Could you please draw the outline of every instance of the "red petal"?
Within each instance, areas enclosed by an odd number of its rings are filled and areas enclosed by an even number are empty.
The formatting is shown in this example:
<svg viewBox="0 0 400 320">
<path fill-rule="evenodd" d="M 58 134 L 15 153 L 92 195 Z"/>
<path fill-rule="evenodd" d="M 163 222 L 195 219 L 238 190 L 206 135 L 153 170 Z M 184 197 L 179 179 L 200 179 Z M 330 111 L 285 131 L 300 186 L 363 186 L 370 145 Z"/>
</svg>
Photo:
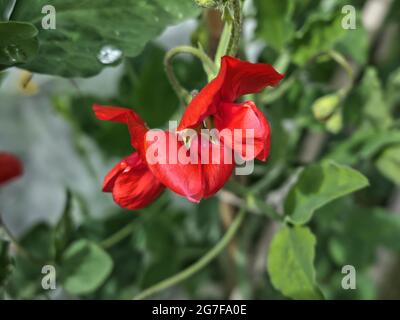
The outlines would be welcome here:
<svg viewBox="0 0 400 320">
<path fill-rule="evenodd" d="M 234 163 L 231 150 L 226 148 L 221 144 L 211 142 L 207 139 L 200 140 L 200 135 L 195 135 L 191 140 L 191 149 L 194 155 L 197 151 L 197 163 L 184 163 L 179 161 L 179 157 L 171 156 L 168 151 L 174 139 L 177 144 L 177 150 L 186 150 L 182 142 L 177 140 L 176 134 L 167 131 L 164 141 L 159 139 L 146 145 L 149 168 L 158 179 L 166 186 L 176 193 L 185 197 L 190 201 L 198 203 L 201 199 L 212 195 L 222 188 L 231 175 L 234 167 Z M 164 156 L 164 163 L 154 163 L 155 158 L 151 158 L 155 150 L 156 150 Z M 232 155 L 229 163 L 224 164 L 224 151 Z M 202 155 L 204 152 L 203 158 L 208 160 L 208 164 L 202 164 Z M 215 158 L 215 164 L 211 161 Z M 171 150 L 175 149 L 171 146 Z M 150 145 L 152 149 L 150 152 Z"/>
<path fill-rule="evenodd" d="M 185 197 L 193 202 L 199 202 L 203 196 L 201 169 L 200 164 L 189 163 L 187 164 L 181 163 L 175 153 L 170 154 L 169 149 L 173 150 L 172 143 L 176 141 L 177 150 L 182 150 L 183 144 L 180 140 L 178 142 L 175 134 L 167 131 L 165 134 L 165 139 L 159 139 L 156 141 L 145 141 L 146 153 L 148 165 L 153 174 L 166 186 L 176 193 Z M 158 158 L 160 160 L 162 156 L 165 161 L 155 162 L 156 158 L 152 156 L 158 153 Z"/>
<path fill-rule="evenodd" d="M 178 131 L 187 128 L 194 128 L 208 116 L 216 112 L 221 102 L 233 102 L 241 96 L 247 94 L 260 92 L 264 87 L 277 85 L 284 76 L 276 71 L 270 64 L 255 64 L 228 56 L 222 57 L 221 68 L 217 77 L 204 87 L 199 94 L 195 96 L 184 112 L 182 119 L 178 127 Z"/>
<path fill-rule="evenodd" d="M 114 201 L 123 208 L 133 210 L 145 207 L 156 199 L 164 189 L 164 187 L 159 181 L 148 169 L 147 165 L 142 160 L 138 153 L 133 153 L 132 155 L 124 159 L 115 166 L 104 179 L 103 191 L 112 193 Z"/>
<path fill-rule="evenodd" d="M 206 138 L 202 145 L 200 152 L 200 157 L 208 147 L 209 163 L 207 164 L 202 164 L 201 167 L 202 171 L 203 187 L 203 196 L 207 198 L 213 195 L 221 189 L 229 179 L 232 174 L 235 164 L 233 155 L 232 151 L 228 148 L 220 141 L 212 142 L 207 139 Z M 230 154 L 230 158 L 225 158 L 226 154 Z"/>
<path fill-rule="evenodd" d="M 21 175 L 23 171 L 23 167 L 22 164 L 18 158 L 10 153 L 0 152 L 0 185 L 9 181 Z"/>
<path fill-rule="evenodd" d="M 242 104 L 226 103 L 221 104 L 217 113 L 214 118 L 216 127 L 220 132 L 227 128 L 232 135 L 232 139 L 225 139 L 224 143 L 240 154 L 243 159 L 247 160 L 251 160 L 255 158 L 265 161 L 269 154 L 270 146 L 270 127 L 268 122 L 264 115 L 251 100 Z M 246 129 L 252 129 L 254 134 L 254 138 L 246 136 Z M 253 148 L 253 152 L 247 154 L 246 147 Z M 241 135 L 235 134 L 235 129 L 240 129 L 239 134 Z"/>
<path fill-rule="evenodd" d="M 127 124 L 130 133 L 132 146 L 137 150 L 138 150 L 142 157 L 144 157 L 144 138 L 145 134 L 148 130 L 144 122 L 140 117 L 140 116 L 130 109 L 118 107 L 108 106 L 104 106 L 96 104 L 92 106 L 96 116 L 99 120 L 116 122 L 120 123 Z"/>
</svg>

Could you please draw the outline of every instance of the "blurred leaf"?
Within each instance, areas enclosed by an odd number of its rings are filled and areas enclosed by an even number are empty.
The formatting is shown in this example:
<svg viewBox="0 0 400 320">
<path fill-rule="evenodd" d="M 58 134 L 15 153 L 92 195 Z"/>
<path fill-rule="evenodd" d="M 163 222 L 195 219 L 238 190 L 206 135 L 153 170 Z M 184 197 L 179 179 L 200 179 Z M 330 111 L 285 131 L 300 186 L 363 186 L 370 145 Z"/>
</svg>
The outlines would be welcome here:
<svg viewBox="0 0 400 320">
<path fill-rule="evenodd" d="M 15 65 L 19 65 L 23 63 L 26 63 L 34 58 L 38 50 L 38 38 L 37 40 L 38 31 L 33 24 L 21 22 L 0 22 L 0 65 L 10 66 Z"/>
<path fill-rule="evenodd" d="M 61 255 L 66 246 L 71 235 L 73 230 L 74 224 L 72 218 L 72 203 L 73 197 L 71 191 L 67 190 L 66 201 L 63 214 L 62 215 L 55 228 L 55 245 L 57 260 Z"/>
<path fill-rule="evenodd" d="M 295 299 L 323 299 L 323 296 L 316 284 L 314 264 L 316 239 L 309 229 L 305 227 L 292 227 L 285 226 L 275 234 L 270 246 L 267 261 L 267 267 L 273 285 L 286 296 Z"/>
<path fill-rule="evenodd" d="M 319 210 L 317 221 L 319 232 L 327 234 L 328 248 L 330 255 L 337 266 L 342 266 L 345 264 L 350 264 L 355 266 L 359 270 L 369 267 L 376 255 L 376 249 L 383 246 L 388 249 L 400 251 L 400 216 L 394 212 L 390 212 L 382 208 L 362 208 L 344 201 L 340 199 Z"/>
<path fill-rule="evenodd" d="M 263 0 L 258 0 L 254 2 L 257 9 L 257 18 L 258 22 L 257 29 L 258 36 L 264 40 L 277 50 L 281 50 L 291 40 L 294 35 L 295 27 L 291 16 L 294 8 L 294 2 L 289 0 L 271 0 L 267 1 Z"/>
<path fill-rule="evenodd" d="M 400 68 L 399 68 L 394 71 L 393 71 L 389 77 L 388 82 L 386 96 L 389 105 L 392 109 L 395 104 L 400 102 Z"/>
<path fill-rule="evenodd" d="M 125 73 L 120 82 L 120 94 L 121 104 L 127 107 L 132 107 L 146 122 L 151 127 L 159 127 L 163 125 L 167 122 L 177 109 L 179 105 L 179 101 L 174 92 L 165 74 L 163 62 L 165 51 L 153 45 L 147 47 L 141 56 L 135 59 L 128 60 L 125 69 Z"/>
<path fill-rule="evenodd" d="M 53 260 L 55 256 L 55 236 L 54 231 L 51 227 L 46 224 L 41 223 L 35 226 L 30 230 L 21 238 L 20 242 L 23 248 L 30 254 L 35 258 L 44 262 L 48 262 Z"/>
<path fill-rule="evenodd" d="M 357 237 L 364 246 L 369 246 L 373 247 L 384 246 L 389 249 L 400 251 L 400 215 L 394 212 L 390 212 L 382 208 L 377 208 L 369 209 L 359 208 L 358 210 L 354 210 L 351 215 L 346 227 L 346 235 Z"/>
<path fill-rule="evenodd" d="M 42 19 L 46 16 L 41 13 L 43 7 L 49 4 L 48 0 L 19 0 L 11 16 L 11 20 L 25 21 L 34 23 L 39 30 L 40 49 L 39 54 L 35 60 L 25 65 L 24 68 L 34 72 L 58 75 L 67 77 L 90 76 L 97 74 L 105 65 L 97 58 L 102 49 L 109 48 L 114 53 L 121 51 L 124 56 L 133 57 L 139 54 L 147 42 L 153 39 L 161 33 L 166 26 L 175 24 L 199 13 L 199 10 L 192 1 L 182 0 L 88 0 L 80 3 L 74 0 L 53 0 L 50 4 L 56 8 L 56 30 L 45 30 L 41 27 Z M 109 56 L 108 64 L 120 63 L 122 59 L 114 59 Z"/>
<path fill-rule="evenodd" d="M 22 256 L 18 256 L 15 258 L 15 262 L 13 270 L 7 282 L 6 287 L 7 292 L 17 299 L 31 299 L 36 298 L 41 291 L 41 280 L 43 276 L 40 269 L 44 266 L 35 263 Z"/>
<path fill-rule="evenodd" d="M 364 144 L 362 148 L 359 152 L 361 159 L 370 159 L 376 156 L 377 153 L 381 152 L 383 148 L 393 144 L 400 144 L 400 131 L 388 130 L 389 131 L 375 132 L 370 132 L 369 136 L 365 139 Z"/>
<path fill-rule="evenodd" d="M 7 279 L 10 274 L 11 270 L 11 259 L 9 255 L 9 242 L 5 241 L 0 238 L 0 293 L 4 286 Z"/>
<path fill-rule="evenodd" d="M 102 285 L 112 270 L 113 266 L 113 262 L 110 256 L 104 250 L 94 243 L 84 239 L 75 242 L 70 245 L 65 252 L 62 259 L 63 285 L 68 292 L 75 295 L 87 294 L 92 292 Z"/>
<path fill-rule="evenodd" d="M 346 30 L 343 29 L 341 23 L 342 15 L 331 16 L 333 15 L 320 14 L 310 18 L 302 29 L 297 34 L 296 38 L 293 43 L 292 54 L 293 60 L 296 64 L 303 65 L 318 54 L 322 52 L 330 50 L 345 34 Z"/>
<path fill-rule="evenodd" d="M 361 83 L 360 88 L 360 92 L 362 95 L 364 103 L 364 113 L 366 122 L 371 124 L 374 128 L 387 128 L 392 124 L 393 120 L 391 116 L 389 106 L 388 108 L 386 97 L 384 96 L 382 86 L 377 70 L 370 66 L 366 71 Z"/>
<path fill-rule="evenodd" d="M 400 185 L 400 144 L 398 144 L 385 149 L 376 161 L 376 166 L 385 177 L 390 180 L 397 185 Z"/>
<path fill-rule="evenodd" d="M 344 38 L 339 42 L 337 46 L 339 51 L 340 51 L 344 54 L 349 56 L 360 65 L 365 65 L 368 61 L 369 43 L 368 34 L 363 26 L 361 21 L 357 21 L 357 28 L 353 30 L 351 29 L 346 30 Z"/>
<path fill-rule="evenodd" d="M 303 224 L 308 222 L 316 209 L 320 208 L 331 201 L 345 195 L 365 187 L 369 184 L 367 178 L 357 171 L 347 166 L 339 165 L 332 161 L 328 161 L 321 164 L 310 165 L 301 172 L 297 182 L 292 187 L 284 202 L 285 213 L 290 221 L 296 224 Z"/>
</svg>

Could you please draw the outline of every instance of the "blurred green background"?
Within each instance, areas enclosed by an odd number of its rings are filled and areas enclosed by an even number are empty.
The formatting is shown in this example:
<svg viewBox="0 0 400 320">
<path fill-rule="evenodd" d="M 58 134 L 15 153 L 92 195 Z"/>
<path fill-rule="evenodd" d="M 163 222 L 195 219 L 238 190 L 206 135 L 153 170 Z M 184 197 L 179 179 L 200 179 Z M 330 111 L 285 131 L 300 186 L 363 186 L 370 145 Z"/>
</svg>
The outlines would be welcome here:
<svg viewBox="0 0 400 320">
<path fill-rule="evenodd" d="M 220 239 L 233 219 L 240 196 L 226 190 L 196 205 L 168 191 L 147 209 L 131 212 L 120 210 L 109 195 L 101 192 L 102 178 L 115 163 L 132 152 L 126 127 L 96 120 L 91 109 L 93 102 L 134 108 L 151 127 L 166 127 L 169 119 L 178 119 L 182 109 L 164 73 L 163 59 L 167 50 L 177 45 L 201 45 L 210 55 L 214 55 L 222 30 L 221 13 L 215 10 L 202 10 L 189 0 L 172 1 L 151 0 L 86 1 L 80 5 L 73 1 L 18 0 L 11 11 L 13 1 L 0 0 L 3 21 L 24 21 L 36 26 L 38 45 L 22 43 L 26 52 L 15 61 L 8 54 L 0 53 L 0 116 L 0 151 L 14 152 L 24 163 L 24 176 L 0 189 L 0 210 L 3 222 L 24 250 L 12 244 L 4 229 L 0 227 L 0 296 L 7 299 L 129 299 L 144 289 L 178 272 L 196 261 Z M 279 212 L 284 212 L 285 199 L 301 168 L 320 164 L 325 158 L 355 168 L 368 178 L 370 186 L 355 193 L 341 197 L 317 210 L 308 225 L 317 240 L 311 261 L 318 286 L 327 299 L 400 299 L 400 124 L 398 115 L 400 110 L 400 2 L 380 0 L 352 1 L 336 0 L 246 0 L 244 4 L 244 23 L 240 54 L 241 59 L 270 63 L 286 76 L 280 86 L 251 97 L 265 113 L 272 126 L 272 151 L 267 163 L 257 162 L 253 175 L 240 179 L 232 178 L 246 190 L 256 190 L 256 197 Z M 155 296 L 168 299 L 280 299 L 300 296 L 283 294 L 273 286 L 266 266 L 271 240 L 280 227 L 265 211 L 249 213 L 234 242 L 216 260 L 186 281 Z M 190 90 L 200 90 L 208 81 L 200 62 L 184 54 L 174 61 L 175 72 L 183 85 Z M 57 30 L 42 30 L 40 9 L 48 2 L 57 10 Z M 57 290 L 43 290 L 41 267 L 46 264 L 57 266 Z M 344 265 L 353 265 L 357 273 L 356 290 L 344 290 L 341 285 Z M 98 56 L 107 45 L 123 54 L 115 62 L 104 64 Z M 4 33 L 0 24 L 0 51 L 15 42 L 15 25 Z M 356 29 L 343 29 L 342 22 L 350 11 L 341 11 L 346 4 L 354 7 Z M 315 176 L 302 176 L 303 184 L 316 184 Z M 330 188 L 336 187 L 333 174 Z"/>
</svg>

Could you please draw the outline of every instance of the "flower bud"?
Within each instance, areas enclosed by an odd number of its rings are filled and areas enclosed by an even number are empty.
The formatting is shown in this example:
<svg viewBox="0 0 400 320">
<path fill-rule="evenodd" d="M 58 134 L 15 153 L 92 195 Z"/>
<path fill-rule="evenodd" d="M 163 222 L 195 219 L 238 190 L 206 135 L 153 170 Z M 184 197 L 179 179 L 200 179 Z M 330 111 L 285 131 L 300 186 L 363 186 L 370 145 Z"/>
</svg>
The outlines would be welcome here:
<svg viewBox="0 0 400 320">
<path fill-rule="evenodd" d="M 341 130 L 343 126 L 343 116 L 341 110 L 337 110 L 328 120 L 325 125 L 327 130 L 332 133 L 335 134 L 339 133 Z"/>
<path fill-rule="evenodd" d="M 317 99 L 314 103 L 312 107 L 312 110 L 314 115 L 316 119 L 322 122 L 325 122 L 335 111 L 339 105 L 341 98 L 339 94 L 329 94 L 331 95 L 326 95 Z"/>
<path fill-rule="evenodd" d="M 216 8 L 218 6 L 219 2 L 218 0 L 194 0 L 197 5 L 204 8 Z"/>
</svg>

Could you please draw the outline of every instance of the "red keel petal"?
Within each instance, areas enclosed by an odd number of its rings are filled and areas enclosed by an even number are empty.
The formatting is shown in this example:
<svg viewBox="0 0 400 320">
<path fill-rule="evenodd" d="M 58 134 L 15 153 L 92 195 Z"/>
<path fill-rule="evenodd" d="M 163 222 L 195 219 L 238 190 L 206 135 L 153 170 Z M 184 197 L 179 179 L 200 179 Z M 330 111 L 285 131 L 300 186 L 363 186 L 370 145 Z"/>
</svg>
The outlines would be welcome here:
<svg viewBox="0 0 400 320">
<path fill-rule="evenodd" d="M 264 115 L 251 100 L 240 104 L 228 103 L 222 103 L 217 113 L 214 117 L 216 128 L 222 132 L 225 130 L 229 130 L 233 138 L 224 140 L 224 143 L 234 150 L 239 153 L 244 160 L 251 160 L 255 158 L 265 161 L 269 154 L 270 148 L 270 127 L 268 122 Z M 246 130 L 252 130 L 253 136 L 247 134 Z M 236 133 L 234 129 L 240 129 L 236 131 Z"/>
<path fill-rule="evenodd" d="M 114 201 L 123 208 L 133 210 L 145 207 L 155 200 L 161 193 L 164 189 L 164 187 L 154 175 L 149 170 L 146 164 L 142 160 L 138 153 L 133 153 L 132 155 L 119 162 L 107 175 L 104 180 L 103 187 L 103 192 L 112 192 Z"/>
</svg>

